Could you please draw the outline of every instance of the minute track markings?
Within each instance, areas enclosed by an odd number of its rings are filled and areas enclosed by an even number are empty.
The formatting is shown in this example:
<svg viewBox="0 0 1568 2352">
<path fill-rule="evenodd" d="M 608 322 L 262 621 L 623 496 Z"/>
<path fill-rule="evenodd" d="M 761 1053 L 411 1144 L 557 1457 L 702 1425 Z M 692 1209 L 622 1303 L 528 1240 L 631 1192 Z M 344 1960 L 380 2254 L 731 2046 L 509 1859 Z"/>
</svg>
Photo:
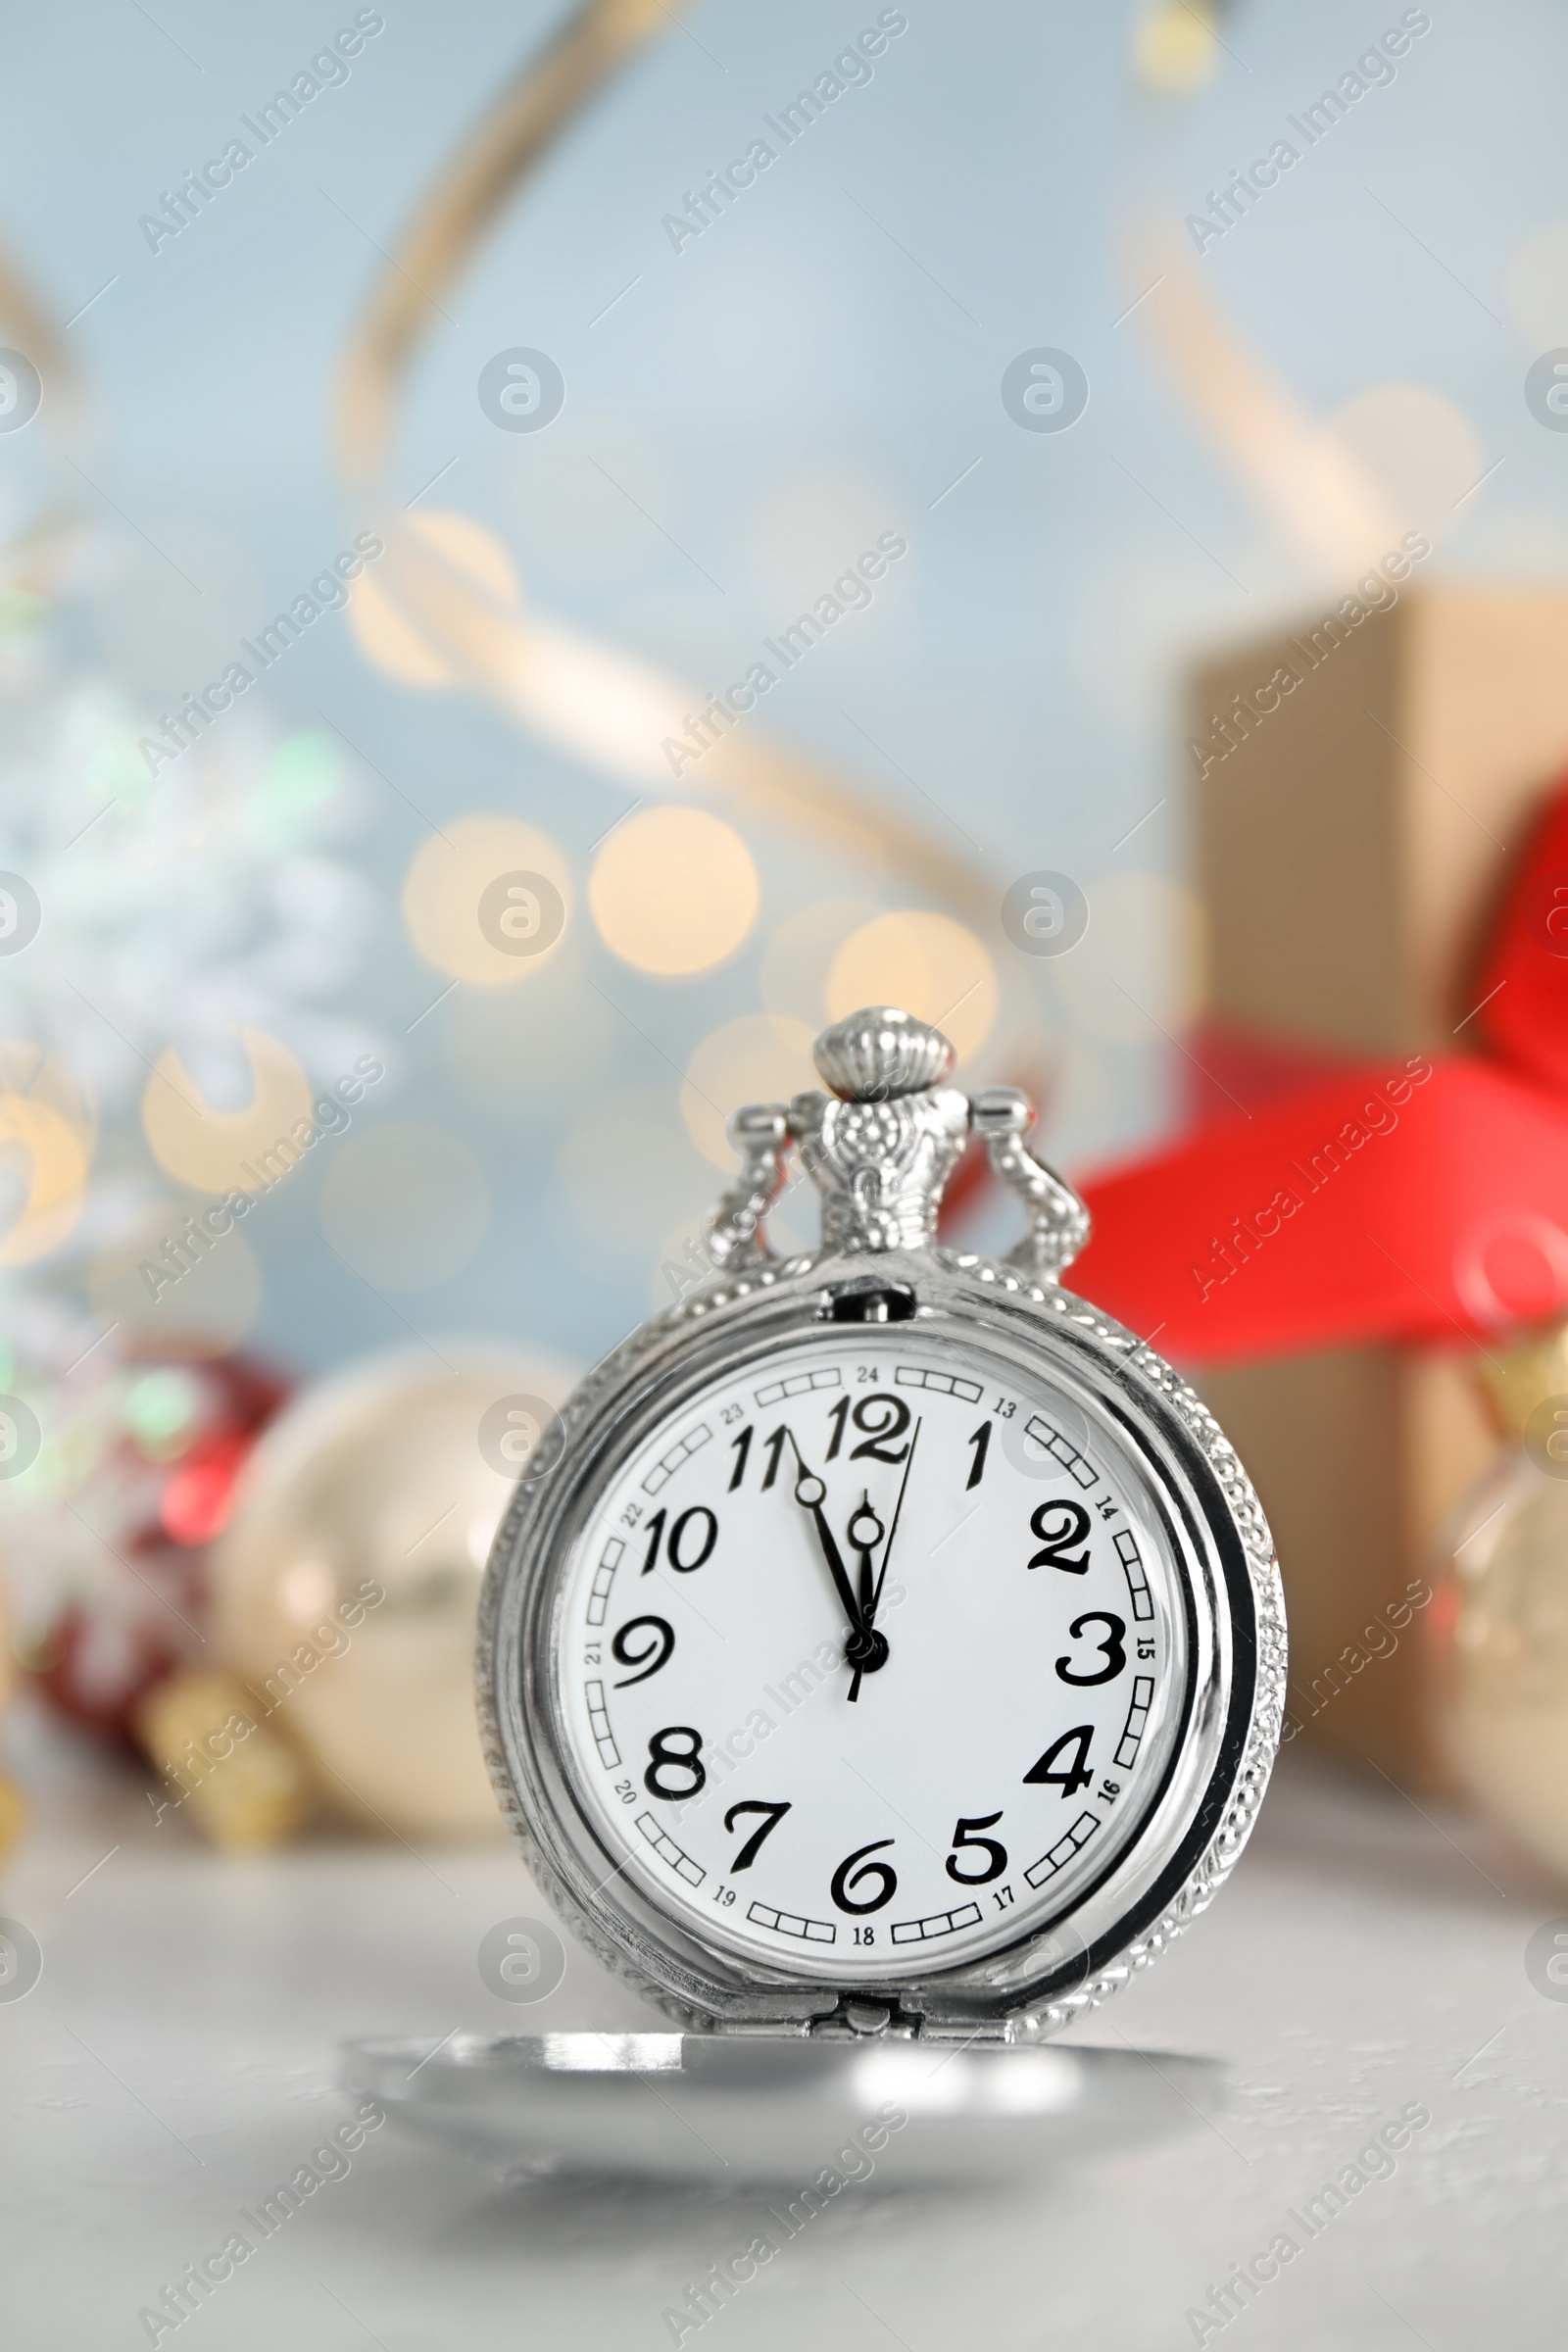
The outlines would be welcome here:
<svg viewBox="0 0 1568 2352">
<path fill-rule="evenodd" d="M 1121 1740 L 1114 1753 L 1114 1760 L 1118 1768 L 1127 1770 L 1135 1763 L 1156 1684 L 1152 1676 L 1141 1675 L 1134 1679 L 1133 1692 Z"/>
<path fill-rule="evenodd" d="M 1041 1859 L 1026 1870 L 1024 1876 L 1029 1886 L 1038 1890 L 1041 1886 L 1074 1858 L 1077 1853 L 1101 1825 L 1101 1818 L 1085 1811 L 1080 1814 L 1067 1832 Z"/>
<path fill-rule="evenodd" d="M 893 1923 L 890 1930 L 892 1941 L 897 1944 L 931 1940 L 980 1923 L 983 1916 L 980 1906 L 972 1902 L 947 1912 L 934 1914 L 918 1919 Z"/>
<path fill-rule="evenodd" d="M 833 1924 L 776 1910 L 759 1901 L 754 1901 L 748 1909 L 747 1920 L 773 1932 L 804 1940 L 831 1944 L 837 1941 L 837 1927 Z"/>
<path fill-rule="evenodd" d="M 642 1481 L 642 1491 L 649 1495 L 659 1493 L 684 1464 L 702 1447 L 711 1441 L 712 1431 L 706 1422 L 699 1422 L 687 1431 L 649 1470 Z"/>
</svg>

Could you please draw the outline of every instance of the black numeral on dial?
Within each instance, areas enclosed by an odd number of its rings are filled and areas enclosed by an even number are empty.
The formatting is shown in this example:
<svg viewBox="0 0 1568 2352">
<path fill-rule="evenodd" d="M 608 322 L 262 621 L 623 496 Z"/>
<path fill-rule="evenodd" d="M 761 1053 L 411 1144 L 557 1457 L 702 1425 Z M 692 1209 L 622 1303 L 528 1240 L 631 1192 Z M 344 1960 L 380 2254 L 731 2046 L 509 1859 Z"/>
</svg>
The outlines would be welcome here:
<svg viewBox="0 0 1568 2352">
<path fill-rule="evenodd" d="M 1087 1548 L 1075 1556 L 1069 1556 L 1068 1546 L 1085 1543 L 1091 1528 L 1090 1514 L 1083 1506 L 1063 1497 L 1041 1503 L 1031 1516 L 1030 1528 L 1043 1546 L 1027 1562 L 1028 1568 L 1052 1567 L 1079 1575 L 1087 1573 L 1089 1560 Z"/>
<path fill-rule="evenodd" d="M 644 1787 L 651 1795 L 667 1800 L 684 1800 L 695 1796 L 706 1786 L 707 1770 L 701 1759 L 702 1736 L 693 1726 L 670 1726 L 654 1734 L 649 1740 L 650 1764 L 644 1775 Z M 683 1785 L 665 1785 L 668 1775 L 685 1775 Z M 691 1743 L 683 1746 L 674 1745 L 678 1741 Z"/>
<path fill-rule="evenodd" d="M 642 1670 L 621 1679 L 612 1687 L 621 1689 L 650 1678 L 667 1662 L 675 1643 L 674 1631 L 666 1620 L 655 1615 L 644 1615 L 633 1618 L 620 1628 L 612 1641 L 612 1655 L 622 1665 L 637 1667 Z M 639 1646 L 634 1643 L 633 1637 L 644 1634 L 650 1637 Z"/>
<path fill-rule="evenodd" d="M 866 1434 L 860 1443 L 851 1448 L 849 1459 L 869 1458 L 894 1465 L 903 1462 L 907 1451 L 907 1446 L 895 1447 L 894 1444 L 909 1427 L 911 1416 L 909 1408 L 899 1398 L 887 1393 L 877 1393 L 857 1401 L 852 1414 L 854 1426 Z"/>
<path fill-rule="evenodd" d="M 830 1888 L 832 1901 L 844 1913 L 859 1916 L 878 1911 L 891 1901 L 897 1889 L 897 1876 L 892 1867 L 884 1863 L 867 1861 L 865 1857 L 893 1843 L 892 1838 L 867 1843 L 846 1857 L 834 1874 Z M 852 1889 L 869 1881 L 877 1883 L 877 1890 L 865 1900 L 852 1900 Z"/>
<path fill-rule="evenodd" d="M 693 1506 L 680 1514 L 669 1529 L 665 1556 L 668 1566 L 680 1573 L 691 1573 L 703 1566 L 711 1555 L 717 1541 L 718 1527 L 716 1516 L 708 1506 Z M 649 1539 L 641 1573 L 649 1574 L 656 1568 L 664 1535 L 666 1512 L 661 1508 L 649 1523 L 647 1532 Z"/>
<path fill-rule="evenodd" d="M 764 1817 L 760 1825 L 744 1843 L 730 1865 L 731 1875 L 737 1874 L 752 1867 L 763 1842 L 791 1808 L 790 1802 L 748 1800 L 733 1805 L 724 1816 L 725 1831 L 734 1834 L 736 1820 L 743 1815 L 759 1814 Z"/>
<path fill-rule="evenodd" d="M 1088 1786 L 1092 1777 L 1088 1762 L 1093 1727 L 1087 1724 L 1063 1732 L 1023 1777 L 1025 1785 L 1057 1785 L 1063 1799 Z M 1072 1761 L 1063 1769 L 1058 1769 L 1058 1760 L 1069 1747 L 1074 1751 Z"/>
<path fill-rule="evenodd" d="M 1075 1618 L 1069 1627 L 1070 1639 L 1080 1641 L 1090 1626 L 1101 1626 L 1107 1630 L 1095 1648 L 1104 1663 L 1096 1671 L 1074 1672 L 1069 1658 L 1064 1656 L 1055 1660 L 1055 1673 L 1065 1683 L 1083 1688 L 1107 1683 L 1122 1672 L 1127 1662 L 1124 1642 L 1127 1627 L 1123 1619 L 1108 1611 L 1092 1611 Z"/>
<path fill-rule="evenodd" d="M 955 1851 L 947 1857 L 945 1867 L 950 1878 L 959 1885 L 983 1886 L 1000 1877 L 1007 1866 L 1006 1848 L 995 1839 L 974 1835 L 974 1833 L 995 1827 L 1003 1817 L 1000 1810 L 988 1816 L 971 1819 L 960 1819 L 956 1822 L 952 1841 Z M 960 1869 L 957 1865 L 959 1852 L 965 1849 L 988 1856 L 988 1862 L 979 1869 Z"/>
</svg>

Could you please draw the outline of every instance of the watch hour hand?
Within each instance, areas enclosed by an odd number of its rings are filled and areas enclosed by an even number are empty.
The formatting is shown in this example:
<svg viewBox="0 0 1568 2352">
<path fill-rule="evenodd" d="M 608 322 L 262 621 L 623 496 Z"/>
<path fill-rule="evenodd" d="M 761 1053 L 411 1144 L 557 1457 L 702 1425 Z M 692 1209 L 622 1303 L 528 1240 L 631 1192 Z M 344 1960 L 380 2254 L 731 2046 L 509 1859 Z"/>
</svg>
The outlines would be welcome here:
<svg viewBox="0 0 1568 2352">
<path fill-rule="evenodd" d="M 887 1532 L 883 1522 L 869 1503 L 867 1494 L 863 1492 L 861 1503 L 851 1516 L 846 1532 L 849 1543 L 859 1555 L 858 1605 L 858 1617 L 868 1626 L 874 1618 L 880 1583 L 873 1570 L 873 1556 Z"/>
<path fill-rule="evenodd" d="M 867 1623 L 861 1599 L 852 1585 L 834 1535 L 822 1507 L 826 1497 L 826 1484 L 806 1465 L 791 1432 L 790 1443 L 795 1451 L 799 1474 L 794 1489 L 796 1501 L 810 1513 L 824 1556 L 851 1627 L 844 1656 L 854 1670 L 849 1697 L 857 1700 L 862 1673 L 879 1669 L 888 1655 L 887 1640 Z M 870 1593 L 866 1559 L 862 1556 L 861 1585 L 863 1593 Z"/>
<path fill-rule="evenodd" d="M 811 1516 L 822 1551 L 833 1578 L 839 1596 L 853 1627 L 859 1622 L 860 1610 L 835 1539 L 822 1507 L 827 1492 L 824 1482 L 806 1466 L 796 1446 L 798 1474 L 794 1489 L 795 1498 Z M 796 1446 L 792 1434 L 790 1444 Z"/>
<path fill-rule="evenodd" d="M 861 1503 L 853 1514 L 846 1530 L 849 1542 L 859 1554 L 858 1602 L 856 1626 L 845 1653 L 854 1670 L 849 1694 L 851 1701 L 858 1699 L 861 1677 L 865 1671 L 875 1671 L 886 1662 L 888 1647 L 885 1636 L 875 1629 L 873 1622 L 881 1581 L 875 1578 L 872 1563 L 876 1547 L 888 1532 L 863 1492 Z"/>
</svg>

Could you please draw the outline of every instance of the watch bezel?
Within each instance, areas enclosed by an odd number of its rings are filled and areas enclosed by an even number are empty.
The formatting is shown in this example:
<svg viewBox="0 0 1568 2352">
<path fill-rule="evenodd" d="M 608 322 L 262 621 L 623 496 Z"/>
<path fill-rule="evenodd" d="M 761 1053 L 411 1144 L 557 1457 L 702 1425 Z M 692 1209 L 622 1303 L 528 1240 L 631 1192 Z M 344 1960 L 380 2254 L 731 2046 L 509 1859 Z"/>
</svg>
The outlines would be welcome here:
<svg viewBox="0 0 1568 2352">
<path fill-rule="evenodd" d="M 1151 1348 L 1073 1295 L 984 1258 L 932 1248 L 875 1255 L 805 1256 L 715 1280 L 636 1332 L 586 1377 L 564 1410 L 564 1440 L 542 1476 L 520 1482 L 493 1548 L 480 1614 L 479 1703 L 486 1754 L 501 1802 L 542 1889 L 600 1957 L 690 2027 L 803 2033 L 842 2017 L 847 2004 L 931 2034 L 1029 2039 L 1057 2029 L 1155 1955 L 1218 1886 L 1250 1831 L 1277 1742 L 1284 1696 L 1284 1626 L 1277 1572 L 1263 1517 L 1232 1450 L 1196 1396 Z M 1083 1391 L 1114 1422 L 1164 1514 L 1188 1618 L 1184 1720 L 1135 1835 L 1063 1912 L 969 1961 L 878 1981 L 786 1975 L 695 1935 L 690 1922 L 624 1870 L 576 1793 L 555 1675 L 567 1562 L 578 1527 L 608 1475 L 682 1398 L 778 1345 L 823 1332 L 836 1298 L 872 1284 L 913 1291 L 922 1338 L 966 1338 L 1003 1358 L 1020 1356 Z"/>
</svg>

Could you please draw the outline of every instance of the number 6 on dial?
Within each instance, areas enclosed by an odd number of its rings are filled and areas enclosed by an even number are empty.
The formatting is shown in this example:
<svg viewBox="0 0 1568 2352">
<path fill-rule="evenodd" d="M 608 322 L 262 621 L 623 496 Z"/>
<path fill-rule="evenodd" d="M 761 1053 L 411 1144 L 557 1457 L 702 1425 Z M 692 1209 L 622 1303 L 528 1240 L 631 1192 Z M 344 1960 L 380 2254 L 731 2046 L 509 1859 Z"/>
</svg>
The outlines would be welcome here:
<svg viewBox="0 0 1568 2352">
<path fill-rule="evenodd" d="M 882 1909 L 892 1900 L 898 1886 L 897 1874 L 889 1864 L 866 1861 L 865 1857 L 893 1843 L 892 1838 L 870 1841 L 845 1858 L 833 1875 L 830 1891 L 833 1902 L 843 1912 L 854 1915 L 865 1915 Z M 878 1891 L 862 1900 L 852 1899 L 852 1888 L 869 1880 L 878 1881 Z"/>
</svg>

